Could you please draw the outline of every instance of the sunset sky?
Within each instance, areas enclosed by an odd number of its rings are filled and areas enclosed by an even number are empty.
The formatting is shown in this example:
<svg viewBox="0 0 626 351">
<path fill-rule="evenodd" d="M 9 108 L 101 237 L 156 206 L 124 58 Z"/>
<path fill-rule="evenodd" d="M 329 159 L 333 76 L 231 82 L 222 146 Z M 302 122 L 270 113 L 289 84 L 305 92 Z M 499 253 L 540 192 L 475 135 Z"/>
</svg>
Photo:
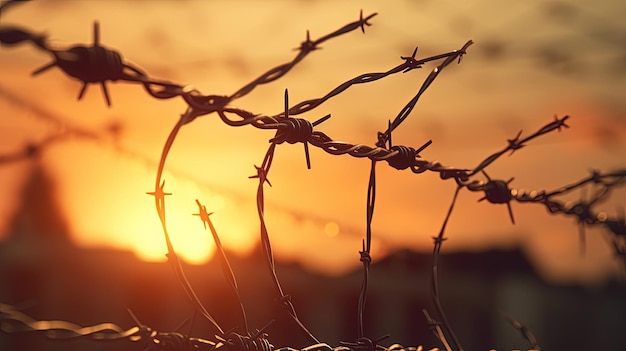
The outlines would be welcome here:
<svg viewBox="0 0 626 351">
<path fill-rule="evenodd" d="M 496 1 L 263 1 L 77 1 L 41 0 L 15 6 L 0 16 L 0 26 L 17 25 L 48 36 L 55 48 L 92 43 L 94 20 L 100 23 L 100 43 L 157 78 L 191 85 L 205 94 L 231 94 L 269 69 L 292 60 L 308 29 L 313 40 L 358 19 L 360 9 L 366 15 L 377 12 L 364 34 L 358 30 L 326 42 L 284 77 L 234 102 L 233 106 L 268 116 L 283 111 L 283 90 L 288 88 L 291 103 L 322 96 L 341 83 L 363 73 L 388 71 L 418 46 L 418 58 L 456 50 L 470 39 L 474 41 L 461 63 L 448 66 L 419 101 L 411 115 L 393 134 L 394 144 L 418 147 L 431 138 L 434 144 L 421 153 L 422 158 L 461 168 L 472 168 L 489 155 L 501 149 L 522 129 L 526 136 L 558 116 L 570 115 L 569 129 L 546 135 L 486 169 L 491 178 L 509 180 L 514 189 L 551 190 L 586 177 L 592 169 L 607 171 L 626 167 L 626 49 L 625 3 L 610 0 L 546 2 Z M 55 135 L 61 138 L 45 147 L 41 160 L 57 180 L 60 204 L 71 225 L 73 238 L 81 247 L 106 246 L 132 250 L 145 260 L 165 260 L 166 248 L 152 197 L 145 194 L 154 189 L 157 165 L 166 138 L 187 105 L 181 99 L 155 100 L 137 84 L 107 83 L 113 107 L 107 108 L 99 86 L 90 85 L 81 101 L 76 100 L 82 84 L 53 68 L 33 78 L 30 73 L 53 59 L 29 45 L 0 48 L 0 155 L 10 154 Z M 249 127 L 228 127 L 213 113 L 183 127 L 168 157 L 165 171 L 167 221 L 176 249 L 191 263 L 205 262 L 214 249 L 211 239 L 196 216 L 196 198 L 206 206 L 226 248 L 243 256 L 258 243 L 258 222 L 254 165 L 260 165 L 274 132 Z M 358 254 L 365 231 L 366 194 L 370 161 L 346 156 L 334 156 L 310 146 L 312 169 L 307 171 L 302 144 L 278 145 L 269 177 L 273 186 L 265 188 L 266 218 L 276 258 L 297 261 L 313 270 L 330 274 L 340 274 L 359 266 Z M 551 215 L 541 205 L 512 203 L 516 224 L 512 226 L 505 206 L 476 201 L 484 195 L 462 191 L 447 229 L 444 252 L 521 246 L 546 278 L 558 281 L 600 281 L 620 270 L 602 229 L 587 229 L 587 255 L 580 256 L 577 224 L 573 218 Z M 402 246 L 429 252 L 456 189 L 453 180 L 442 181 L 435 173 L 415 174 L 390 168 L 382 161 L 377 168 L 377 193 L 372 254 L 374 260 Z M 312 121 L 330 113 L 333 117 L 317 127 L 335 140 L 374 146 L 376 136 L 415 94 L 435 65 L 351 88 L 302 117 Z M 5 233 L 33 159 L 0 164 L 0 233 Z M 611 217 L 619 215 L 626 192 L 622 189 L 601 206 Z M 576 201 L 586 194 L 578 193 L 567 199 Z"/>
</svg>

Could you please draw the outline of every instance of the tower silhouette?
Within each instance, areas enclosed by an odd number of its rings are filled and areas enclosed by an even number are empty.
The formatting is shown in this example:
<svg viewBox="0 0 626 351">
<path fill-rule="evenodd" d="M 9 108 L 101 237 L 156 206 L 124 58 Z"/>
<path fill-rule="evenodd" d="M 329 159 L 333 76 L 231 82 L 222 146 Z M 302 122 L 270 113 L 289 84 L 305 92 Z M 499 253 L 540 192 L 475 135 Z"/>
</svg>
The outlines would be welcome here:
<svg viewBox="0 0 626 351">
<path fill-rule="evenodd" d="M 32 168 L 24 185 L 17 210 L 8 227 L 8 241 L 24 241 L 31 245 L 39 246 L 46 245 L 71 244 L 69 225 L 59 203 L 56 189 L 56 185 L 45 167 L 40 160 L 36 160 L 33 164 Z"/>
</svg>

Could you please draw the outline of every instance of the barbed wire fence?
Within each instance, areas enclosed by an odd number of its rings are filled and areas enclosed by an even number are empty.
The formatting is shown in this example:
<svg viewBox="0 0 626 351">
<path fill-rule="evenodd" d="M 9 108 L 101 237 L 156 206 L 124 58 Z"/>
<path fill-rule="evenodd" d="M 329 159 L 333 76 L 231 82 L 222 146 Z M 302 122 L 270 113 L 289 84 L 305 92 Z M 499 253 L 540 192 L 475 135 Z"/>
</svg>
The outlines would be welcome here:
<svg viewBox="0 0 626 351">
<path fill-rule="evenodd" d="M 570 116 L 556 117 L 533 133 L 523 136 L 521 131 L 500 150 L 486 157 L 474 168 L 459 168 L 424 159 L 420 155 L 431 143 L 430 139 L 417 148 L 392 144 L 392 134 L 409 116 L 422 95 L 445 68 L 454 62 L 459 63 L 473 42 L 469 40 L 457 50 L 424 58 L 417 58 L 417 48 L 408 56 L 401 56 L 401 63 L 385 71 L 362 74 L 338 85 L 323 96 L 290 105 L 288 93 L 285 89 L 284 110 L 271 116 L 260 115 L 231 105 L 234 101 L 247 95 L 259 86 L 276 81 L 328 40 L 359 30 L 365 33 L 376 13 L 365 16 L 361 10 L 359 19 L 317 39 L 311 39 L 309 31 L 293 60 L 270 69 L 230 95 L 204 94 L 193 88 L 152 77 L 142 69 L 124 60 L 119 52 L 100 45 L 100 25 L 94 21 L 92 45 L 74 45 L 68 49 L 55 49 L 48 44 L 46 36 L 18 26 L 0 26 L 0 42 L 5 48 L 29 43 L 53 58 L 51 62 L 33 71 L 34 76 L 56 67 L 70 77 L 83 83 L 78 95 L 80 101 L 90 84 L 100 84 L 106 106 L 113 103 L 106 84 L 110 80 L 140 84 L 149 95 L 157 99 L 182 98 L 187 106 L 165 141 L 157 167 L 154 189 L 147 193 L 153 197 L 167 247 L 167 257 L 180 284 L 194 308 L 194 315 L 199 314 L 212 324 L 214 337 L 198 338 L 178 332 L 158 332 L 142 323 L 132 314 L 137 326 L 126 330 L 110 322 L 84 328 L 65 321 L 37 321 L 9 305 L 0 304 L 0 323 L 4 332 L 25 332 L 44 331 L 49 339 L 89 338 L 95 341 L 123 339 L 139 343 L 146 350 L 215 350 L 221 348 L 236 351 L 272 351 L 274 347 L 265 331 L 273 321 L 258 329 L 250 329 L 235 277 L 207 208 L 197 198 L 198 216 L 204 227 L 211 232 L 226 279 L 240 302 L 239 311 L 242 323 L 233 330 L 225 331 L 204 305 L 187 279 L 180 260 L 172 243 L 166 222 L 166 196 L 171 195 L 165 188 L 164 172 L 168 155 L 182 127 L 190 124 L 200 117 L 216 114 L 224 124 L 235 127 L 250 126 L 276 132 L 260 165 L 250 178 L 258 179 L 256 199 L 260 228 L 260 242 L 275 291 L 276 301 L 294 322 L 311 345 L 302 351 L 374 351 L 422 350 L 422 347 L 406 347 L 396 344 L 386 347 L 380 344 L 388 335 L 373 338 L 365 334 L 363 321 L 367 297 L 376 192 L 376 167 L 381 161 L 398 170 L 409 170 L 413 173 L 436 172 L 442 180 L 454 181 L 456 189 L 439 233 L 433 237 L 431 292 L 436 309 L 434 317 L 424 309 L 425 317 L 445 350 L 464 350 L 447 319 L 440 297 L 438 265 L 446 228 L 461 189 L 485 194 L 482 199 L 494 204 L 506 204 L 511 222 L 515 223 L 511 202 L 534 203 L 545 207 L 549 213 L 573 217 L 578 221 L 581 249 L 585 244 L 585 228 L 591 226 L 601 227 L 607 232 L 616 257 L 626 263 L 626 218 L 613 216 L 595 208 L 597 204 L 611 196 L 613 191 L 625 183 L 626 169 L 603 172 L 594 170 L 584 178 L 553 190 L 524 191 L 510 187 L 513 180 L 492 179 L 485 170 L 505 154 L 512 154 L 540 136 L 569 127 L 566 123 Z M 276 147 L 284 142 L 291 144 L 301 143 L 304 147 L 306 166 L 310 168 L 309 144 L 333 155 L 343 155 L 369 159 L 371 163 L 366 205 L 366 232 L 359 255 L 364 268 L 356 319 L 358 335 L 355 341 L 345 342 L 334 348 L 318 340 L 298 317 L 290 295 L 283 290 L 276 272 L 269 231 L 265 221 L 264 185 L 271 185 L 269 175 Z M 316 128 L 331 116 L 327 115 L 313 122 L 295 116 L 312 110 L 355 85 L 371 83 L 395 74 L 415 70 L 430 62 L 439 63 L 429 74 L 413 97 L 387 125 L 386 130 L 377 134 L 374 146 L 338 141 Z M 75 129 L 59 134 L 54 134 L 15 153 L 0 155 L 0 165 L 31 157 L 42 149 L 69 136 L 92 138 L 96 136 Z M 593 186 L 595 191 L 590 199 L 569 206 L 558 198 L 585 186 Z M 538 342 L 527 328 L 511 317 L 507 317 L 514 328 L 518 329 L 534 350 L 539 348 Z M 0 11 L 5 11 L 20 1 L 10 0 L 0 5 Z"/>
</svg>

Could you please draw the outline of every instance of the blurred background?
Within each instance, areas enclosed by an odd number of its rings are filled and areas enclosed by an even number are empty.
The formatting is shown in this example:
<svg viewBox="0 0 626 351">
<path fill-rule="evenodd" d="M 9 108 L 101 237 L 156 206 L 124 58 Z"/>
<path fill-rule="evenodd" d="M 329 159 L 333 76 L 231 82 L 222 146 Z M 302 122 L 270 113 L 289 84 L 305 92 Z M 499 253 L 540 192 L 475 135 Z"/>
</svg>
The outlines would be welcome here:
<svg viewBox="0 0 626 351">
<path fill-rule="evenodd" d="M 571 128 L 535 139 L 526 147 L 486 168 L 491 179 L 513 179 L 513 189 L 553 190 L 588 176 L 591 170 L 609 171 L 624 167 L 626 120 L 623 92 L 626 85 L 626 32 L 621 17 L 626 5 L 616 1 L 556 1 L 534 2 L 492 1 L 340 1 L 116 1 L 38 0 L 16 5 L 0 14 L 0 26 L 16 25 L 47 36 L 55 47 L 64 48 L 93 42 L 93 21 L 100 23 L 100 43 L 157 78 L 191 85 L 206 94 L 229 95 L 271 68 L 290 61 L 309 30 L 313 40 L 358 19 L 359 11 L 378 14 L 363 34 L 358 30 L 326 42 L 279 81 L 259 87 L 233 105 L 255 113 L 272 115 L 282 111 L 284 89 L 288 88 L 291 103 L 322 96 L 343 82 L 366 72 L 386 72 L 419 47 L 418 58 L 459 49 L 469 39 L 474 41 L 460 65 L 448 66 L 423 96 L 408 120 L 392 134 L 394 143 L 418 147 L 431 138 L 434 143 L 420 156 L 460 168 L 473 168 L 522 130 L 526 136 L 558 116 L 568 115 Z M 112 106 L 107 108 L 99 87 L 91 84 L 81 101 L 75 101 L 82 84 L 55 68 L 32 78 L 31 73 L 53 59 L 32 46 L 0 47 L 0 258 L 0 302 L 14 305 L 38 319 L 64 319 L 83 325 L 110 321 L 129 327 L 134 325 L 125 308 L 131 308 L 144 323 L 163 330 L 173 329 L 192 311 L 165 260 L 166 249 L 152 196 L 158 161 L 167 136 L 186 106 L 182 99 L 154 100 L 137 84 L 108 83 Z M 545 349 L 623 348 L 626 342 L 619 329 L 625 322 L 623 261 L 616 259 L 604 229 L 587 228 L 585 255 L 581 254 L 576 220 L 549 214 L 541 205 L 512 203 L 516 224 L 512 226 L 505 206 L 479 202 L 481 194 L 462 191 L 446 231 L 441 271 L 442 302 L 466 349 L 507 349 L 528 347 L 501 314 L 511 315 L 527 325 Z M 211 114 L 183 127 L 166 163 L 167 221 L 174 245 L 184 260 L 194 285 L 227 330 L 238 325 L 234 303 L 214 258 L 214 245 L 197 218 L 195 198 L 205 204 L 230 256 L 255 328 L 275 317 L 280 320 L 268 330 L 275 346 L 303 347 L 307 344 L 272 301 L 271 285 L 259 252 L 256 181 L 248 179 L 262 160 L 272 133 L 251 127 L 229 128 Z M 281 279 L 302 320 L 319 338 L 333 345 L 356 338 L 356 307 L 361 276 L 358 252 L 364 235 L 369 161 L 343 156 L 332 156 L 311 146 L 312 169 L 307 171 L 302 145 L 278 146 L 265 193 L 266 218 Z M 372 339 L 390 332 L 389 344 L 438 346 L 421 312 L 424 307 L 433 311 L 429 290 L 432 238 L 438 233 L 455 190 L 454 182 L 441 180 L 436 173 L 415 174 L 380 166 L 373 229 L 371 293 L 368 297 L 366 332 Z M 337 140 L 370 145 L 415 94 L 435 64 L 352 88 L 301 117 L 314 121 L 331 112 L 333 118 L 316 127 Z M 103 348 L 111 347 L 91 342 L 54 342 L 18 334 L 0 334 L 0 344 L 12 349 Z M 599 206 L 612 218 L 623 218 L 623 188 Z M 562 199 L 574 203 L 591 198 L 591 188 Z M 196 324 L 193 332 L 210 338 L 209 325 Z"/>
</svg>

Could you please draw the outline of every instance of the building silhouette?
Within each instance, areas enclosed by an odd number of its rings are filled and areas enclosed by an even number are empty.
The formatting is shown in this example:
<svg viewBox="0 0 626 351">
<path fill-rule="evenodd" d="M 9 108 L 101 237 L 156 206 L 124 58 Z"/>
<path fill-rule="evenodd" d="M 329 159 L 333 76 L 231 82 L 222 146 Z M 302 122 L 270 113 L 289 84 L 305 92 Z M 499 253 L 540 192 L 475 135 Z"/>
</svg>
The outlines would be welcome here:
<svg viewBox="0 0 626 351">
<path fill-rule="evenodd" d="M 192 315 L 193 310 L 168 264 L 142 262 L 129 252 L 100 248 L 79 248 L 73 244 L 67 222 L 57 203 L 54 184 L 41 164 L 36 162 L 24 188 L 21 205 L 11 223 L 7 239 L 0 243 L 0 303 L 11 305 L 38 320 L 64 320 L 83 326 L 112 322 L 126 329 L 136 325 L 126 309 L 132 310 L 142 323 L 161 331 L 172 331 Z M 457 335 L 467 350 L 497 350 L 526 349 L 531 347 L 502 315 L 509 315 L 523 323 L 533 332 L 544 349 L 586 350 L 591 349 L 626 350 L 626 287 L 615 282 L 601 288 L 592 289 L 576 286 L 551 286 L 541 281 L 520 249 L 505 251 L 443 254 L 439 265 L 442 304 Z M 381 344 L 388 346 L 395 343 L 411 346 L 423 345 L 426 349 L 440 345 L 430 330 L 422 311 L 426 309 L 437 319 L 431 297 L 431 255 L 403 250 L 374 262 L 371 268 L 364 322 L 365 335 L 373 339 L 390 334 Z M 286 264 L 278 261 L 277 272 L 286 294 L 290 294 L 299 317 L 315 336 L 332 346 L 338 346 L 341 341 L 354 342 L 357 336 L 357 304 L 362 275 L 360 270 L 340 277 L 328 277 L 309 272 L 296 264 Z M 275 319 L 267 330 L 273 346 L 303 348 L 311 344 L 275 301 L 275 295 L 260 248 L 244 258 L 231 255 L 231 264 L 237 277 L 250 328 L 259 328 Z M 215 259 L 205 265 L 184 267 L 190 282 L 205 305 L 224 330 L 240 330 L 242 323 L 236 299 Z M 83 339 L 63 341 L 49 340 L 44 332 L 11 332 L 0 310 L 0 350 L 142 350 L 140 345 L 127 342 L 106 343 Z M 188 324 L 179 330 L 194 336 L 212 339 L 216 332 L 210 324 L 197 317 L 190 331 Z"/>
</svg>

